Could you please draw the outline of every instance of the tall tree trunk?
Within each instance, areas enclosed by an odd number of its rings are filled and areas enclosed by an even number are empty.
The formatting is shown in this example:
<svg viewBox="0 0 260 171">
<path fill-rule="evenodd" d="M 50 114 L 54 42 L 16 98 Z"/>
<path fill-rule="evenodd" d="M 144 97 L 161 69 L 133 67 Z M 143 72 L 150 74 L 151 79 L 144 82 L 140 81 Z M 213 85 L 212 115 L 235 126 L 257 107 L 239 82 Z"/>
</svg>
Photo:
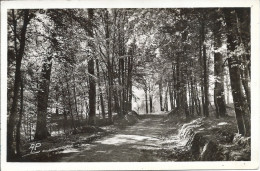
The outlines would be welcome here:
<svg viewBox="0 0 260 171">
<path fill-rule="evenodd" d="M 164 111 L 163 107 L 163 103 L 162 92 L 162 79 L 160 79 L 159 84 L 159 89 L 160 103 L 160 110 L 163 111 Z"/>
<path fill-rule="evenodd" d="M 110 45 L 109 38 L 110 40 L 109 27 L 109 19 L 108 12 L 106 9 L 105 16 L 105 31 L 106 43 L 106 47 L 107 65 L 108 83 L 108 122 L 111 123 L 113 122 L 112 117 L 112 99 L 113 81 L 113 63 L 112 61 L 111 63 L 110 54 Z M 114 52 L 115 46 L 113 43 L 113 48 L 112 46 L 113 52 L 111 57 L 113 58 Z M 117 17 L 114 17 L 114 21 L 116 18 Z M 114 39 L 113 41 L 115 41 Z M 113 59 L 112 60 L 113 61 Z"/>
<path fill-rule="evenodd" d="M 152 110 L 153 108 L 152 95 L 150 94 L 149 94 L 150 108 L 150 113 L 151 113 L 154 111 Z"/>
<path fill-rule="evenodd" d="M 199 92 L 198 91 L 196 78 L 194 78 L 194 87 L 195 85 L 194 91 L 195 105 L 197 113 L 199 116 L 201 113 L 201 109 L 199 95 L 198 96 Z"/>
<path fill-rule="evenodd" d="M 194 85 L 193 74 L 191 70 L 190 77 L 190 84 L 191 90 L 190 88 L 191 94 L 191 115 L 194 115 L 196 106 L 197 106 L 196 98 L 195 93 Z M 192 63 L 190 63 L 191 65 L 192 67 Z"/>
<path fill-rule="evenodd" d="M 184 109 L 185 113 L 186 119 L 188 119 L 190 115 L 188 103 L 187 96 L 187 91 L 188 69 L 188 62 L 186 58 L 186 54 L 187 48 L 185 41 L 186 42 L 188 37 L 188 33 L 186 29 L 187 28 L 183 28 L 186 30 L 182 33 L 182 40 L 183 44 L 182 51 L 180 55 L 181 57 L 181 61 L 183 65 L 180 70 L 181 82 L 181 86 L 182 86 L 181 90 L 182 102 L 182 109 Z M 183 18 L 182 20 L 184 21 Z"/>
<path fill-rule="evenodd" d="M 200 77 L 201 75 L 200 80 L 200 86 L 201 100 L 202 108 L 201 106 L 202 110 L 204 116 L 204 108 L 205 104 L 204 91 L 203 76 L 203 69 L 201 68 L 200 72 L 201 70 Z M 203 68 L 202 50 L 202 42 L 200 38 L 199 45 L 200 43 L 199 47 L 200 45 L 199 49 L 199 53 L 200 63 Z"/>
<path fill-rule="evenodd" d="M 127 80 L 128 84 L 128 111 L 131 111 L 132 109 L 132 78 L 133 62 L 133 56 L 135 52 L 134 52 L 135 50 L 133 46 L 129 59 L 128 60 L 129 65 L 128 63 L 128 82 Z M 134 45 L 135 47 L 135 44 Z"/>
<path fill-rule="evenodd" d="M 21 156 L 20 145 L 20 132 L 22 119 L 23 113 L 23 91 L 24 87 L 23 85 L 23 81 L 21 78 L 21 89 L 20 93 L 21 91 L 20 96 L 21 96 L 20 103 L 20 109 L 19 118 L 16 129 L 16 148 L 17 156 L 19 157 Z"/>
<path fill-rule="evenodd" d="M 247 104 L 245 102 L 245 98 L 242 90 L 242 86 L 241 82 L 239 62 L 238 57 L 235 52 L 238 45 L 237 36 L 237 34 L 235 30 L 236 26 L 235 20 L 234 13 L 232 9 L 224 9 L 225 20 L 228 32 L 227 33 L 227 45 L 229 58 L 228 59 L 228 63 L 230 75 L 230 79 L 231 85 L 234 104 L 239 133 L 246 136 L 250 136 L 250 126 L 250 113 L 249 113 Z"/>
<path fill-rule="evenodd" d="M 169 87 L 169 94 L 170 100 L 171 110 L 175 109 L 174 108 L 173 94 L 172 89 L 172 85 L 170 81 L 168 85 Z"/>
<path fill-rule="evenodd" d="M 37 140 L 41 140 L 46 138 L 51 135 L 50 134 L 48 131 L 47 126 L 47 114 L 48 100 L 49 90 L 51 71 L 52 64 L 51 62 L 52 56 L 48 56 L 46 62 L 44 62 L 41 75 L 41 79 L 39 82 L 39 88 L 37 98 L 38 103 L 37 106 L 37 117 L 36 130 L 34 139 Z"/>
<path fill-rule="evenodd" d="M 204 11 L 203 11 L 202 15 L 201 28 L 201 40 L 202 44 L 203 60 L 204 65 L 202 66 L 204 67 L 203 70 L 204 71 L 203 75 L 203 79 L 204 95 L 205 100 L 204 109 L 204 116 L 208 117 L 209 115 L 209 108 L 208 110 L 209 103 L 208 84 L 208 80 L 207 73 L 208 75 L 207 62 L 206 50 L 205 39 L 205 20 L 206 16 L 204 15 L 206 15 Z"/>
<path fill-rule="evenodd" d="M 173 92 L 174 96 L 173 102 L 174 108 L 176 103 L 177 98 L 176 85 L 176 68 L 174 64 L 172 63 L 173 77 L 173 90 L 174 94 Z"/>
<path fill-rule="evenodd" d="M 76 127 L 73 113 L 72 106 L 70 98 L 71 99 L 70 93 L 71 95 L 70 90 L 69 84 L 69 80 L 67 77 L 67 84 L 66 82 L 67 86 L 68 99 L 69 105 L 69 111 L 71 118 L 71 122 L 72 126 L 71 124 L 73 130 L 76 131 Z"/>
<path fill-rule="evenodd" d="M 91 59 L 88 62 L 88 73 L 90 74 L 89 79 L 89 114 L 88 124 L 93 125 L 95 125 L 96 105 L 96 87 L 95 80 L 93 76 L 95 75 L 94 62 L 94 56 L 91 55 Z M 94 10 L 92 9 L 88 9 L 89 24 L 89 28 L 90 32 L 89 31 L 89 36 L 93 38 L 93 20 Z M 90 44 L 91 48 L 93 48 L 93 44 L 91 42 Z"/>
<path fill-rule="evenodd" d="M 77 116 L 78 121 L 80 122 L 80 120 L 78 108 L 77 102 L 76 87 L 75 80 L 75 76 L 73 73 L 73 94 L 75 106 L 75 109 Z"/>
<path fill-rule="evenodd" d="M 190 81 L 187 81 L 187 85 L 188 89 L 187 88 L 188 92 L 189 101 L 188 104 L 189 108 L 189 112 L 192 116 L 193 114 L 193 108 L 192 103 L 192 99 L 191 90 L 192 92 L 191 88 Z"/>
<path fill-rule="evenodd" d="M 148 99 L 147 86 L 145 84 L 145 91 L 144 89 L 145 93 L 145 102 L 146 110 L 146 114 L 148 114 Z"/>
<path fill-rule="evenodd" d="M 112 80 L 112 73 L 111 75 L 110 71 L 108 71 L 108 118 L 110 123 L 112 123 L 112 82 L 111 84 Z M 110 68 L 110 64 L 107 65 L 109 65 L 108 67 Z"/>
<path fill-rule="evenodd" d="M 103 95 L 101 87 L 100 80 L 101 79 L 99 73 L 99 62 L 97 58 L 96 62 L 97 74 L 98 82 L 99 94 L 100 98 L 100 102 L 101 110 L 102 118 L 105 119 L 105 111 L 104 104 Z"/>
<path fill-rule="evenodd" d="M 249 111 L 251 111 L 251 90 L 249 85 L 250 79 L 250 74 L 249 76 L 250 70 L 250 44 L 250 19 L 249 14 L 250 16 L 250 10 L 246 9 L 235 9 L 236 13 L 237 23 L 237 30 L 239 37 L 239 41 L 243 48 L 245 52 L 242 56 L 241 59 L 243 66 L 243 67 L 240 72 L 241 73 L 241 77 L 242 83 L 245 93 L 248 105 Z"/>
<path fill-rule="evenodd" d="M 240 42 L 242 43 L 246 53 L 243 56 L 244 71 L 248 74 L 245 74 L 249 76 L 247 78 L 250 82 L 251 72 L 250 66 L 251 64 L 250 58 L 251 58 L 250 52 L 251 46 L 250 42 L 251 38 L 250 29 L 250 19 L 251 21 L 250 14 L 250 8 L 237 8 L 235 9 L 237 16 L 237 23 L 238 33 L 240 38 Z"/>
<path fill-rule="evenodd" d="M 165 111 L 168 111 L 168 85 L 166 85 L 165 95 L 164 108 Z"/>
<path fill-rule="evenodd" d="M 225 78 L 226 89 L 227 99 L 227 104 L 230 104 L 230 89 L 229 80 L 228 82 L 229 79 L 227 75 Z"/>
<path fill-rule="evenodd" d="M 13 144 L 13 136 L 15 124 L 15 120 L 17 113 L 17 108 L 18 94 L 20 85 L 21 77 L 21 64 L 24 53 L 25 45 L 26 34 L 27 26 L 29 23 L 30 19 L 29 14 L 29 10 L 27 9 L 28 10 L 23 10 L 24 15 L 23 24 L 21 31 L 20 38 L 20 45 L 19 49 L 18 54 L 16 57 L 15 77 L 14 84 L 14 89 L 12 103 L 11 109 L 7 125 L 7 159 L 9 160 L 13 158 L 15 154 Z M 15 24 L 14 25 L 14 35 L 15 42 L 18 37 L 16 31 L 16 21 L 14 17 L 13 19 Z"/>
<path fill-rule="evenodd" d="M 37 117 L 36 130 L 34 139 L 37 140 L 41 140 L 46 138 L 51 135 L 50 134 L 48 131 L 47 126 L 47 114 L 48 100 L 49 92 L 50 80 L 52 64 L 52 59 L 53 57 L 51 53 L 50 55 L 46 57 L 45 61 L 44 61 L 41 73 L 41 79 L 39 82 L 39 88 L 37 96 L 37 103 L 38 101 L 37 108 Z M 53 48 L 56 49 L 58 46 L 58 42 L 56 38 L 54 32 L 52 35 L 51 43 Z"/>
<path fill-rule="evenodd" d="M 180 88 L 180 77 L 181 79 L 180 72 L 180 59 L 179 54 L 177 54 L 176 59 L 176 84 L 175 88 L 176 94 L 176 103 L 177 109 L 180 109 L 181 107 L 181 100 L 180 96 L 181 98 L 180 93 L 181 95 Z"/>
</svg>

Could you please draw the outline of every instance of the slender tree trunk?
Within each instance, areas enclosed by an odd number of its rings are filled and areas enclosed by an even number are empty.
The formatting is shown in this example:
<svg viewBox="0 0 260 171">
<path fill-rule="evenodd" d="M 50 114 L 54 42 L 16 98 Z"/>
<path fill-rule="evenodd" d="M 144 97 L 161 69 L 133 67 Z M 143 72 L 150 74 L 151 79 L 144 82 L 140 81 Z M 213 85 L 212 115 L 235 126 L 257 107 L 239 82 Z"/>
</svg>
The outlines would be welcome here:
<svg viewBox="0 0 260 171">
<path fill-rule="evenodd" d="M 16 148 L 17 156 L 19 157 L 21 156 L 20 145 L 20 132 L 22 119 L 23 113 L 23 90 L 24 88 L 22 78 L 21 81 L 21 90 L 20 97 L 21 95 L 20 105 L 20 109 L 19 118 L 16 129 Z"/>
<path fill-rule="evenodd" d="M 154 111 L 152 110 L 153 108 L 152 95 L 150 93 L 149 97 L 150 105 L 150 113 L 152 113 Z"/>
<path fill-rule="evenodd" d="M 170 81 L 168 85 L 169 87 L 169 94 L 170 100 L 171 110 L 175 109 L 174 108 L 174 104 L 172 103 L 174 103 L 173 98 L 172 85 Z"/>
<path fill-rule="evenodd" d="M 196 111 L 199 116 L 201 113 L 201 109 L 199 96 L 198 93 L 199 95 L 198 91 L 196 78 L 194 78 L 194 88 L 195 86 L 194 91 L 194 95 L 195 101 L 194 99 L 195 103 Z"/>
<path fill-rule="evenodd" d="M 165 111 L 168 111 L 168 84 L 166 87 L 165 95 L 164 108 Z"/>
<path fill-rule="evenodd" d="M 73 75 L 73 93 L 75 106 L 75 110 L 76 112 L 78 121 L 80 122 L 80 120 L 78 108 L 77 101 L 76 88 L 75 79 L 75 75 Z"/>
<path fill-rule="evenodd" d="M 105 18 L 105 28 L 106 46 L 106 55 L 108 60 L 107 61 L 107 65 L 108 83 L 108 122 L 111 123 L 113 122 L 112 117 L 112 100 L 113 82 L 113 63 L 112 61 L 111 63 L 110 54 L 110 45 L 109 38 L 110 40 L 109 25 L 109 21 L 108 12 L 106 9 Z M 114 52 L 115 46 L 113 43 L 113 48 L 112 46 L 113 52 L 111 57 L 113 58 Z M 116 19 L 116 18 L 117 17 L 113 18 Z M 115 40 L 112 41 L 115 42 Z M 112 60 L 113 61 L 113 59 Z"/>
<path fill-rule="evenodd" d="M 63 116 L 64 117 L 63 124 L 64 134 L 66 134 L 66 130 L 67 120 L 67 115 L 66 110 L 64 107 Z"/>
<path fill-rule="evenodd" d="M 183 98 L 184 106 L 183 106 L 185 111 L 185 115 L 187 119 L 188 119 L 190 115 L 189 110 L 189 109 L 187 101 L 187 86 L 186 81 L 184 81 L 183 94 Z"/>
<path fill-rule="evenodd" d="M 99 73 L 99 63 L 97 58 L 96 62 L 97 74 L 98 82 L 99 94 L 100 98 L 100 102 L 101 110 L 102 118 L 105 119 L 105 111 L 104 104 L 103 95 L 101 87 L 100 80 L 101 79 Z"/>
<path fill-rule="evenodd" d="M 185 113 L 186 119 L 188 119 L 190 115 L 188 103 L 187 96 L 187 89 L 188 83 L 187 85 L 188 75 L 188 62 L 186 58 L 186 53 L 187 49 L 184 43 L 184 45 L 181 54 L 180 53 L 182 64 L 186 65 L 187 66 L 182 66 L 180 71 L 182 88 L 181 94 L 182 98 L 182 108 L 184 109 Z M 187 41 L 188 34 L 187 30 L 185 28 L 186 32 L 185 30 L 182 34 L 182 42 L 185 42 Z"/>
<path fill-rule="evenodd" d="M 209 108 L 208 110 L 209 102 L 208 88 L 208 84 L 207 73 L 208 75 L 207 62 L 206 50 L 205 39 L 205 15 L 206 15 L 204 11 L 203 13 L 203 18 L 201 22 L 201 37 L 203 57 L 203 64 L 204 62 L 203 68 L 204 66 L 203 71 L 204 71 L 203 75 L 203 79 L 204 95 L 205 100 L 204 109 L 204 116 L 208 117 L 209 115 Z"/>
<path fill-rule="evenodd" d="M 163 107 L 163 103 L 162 92 L 162 79 L 160 79 L 159 85 L 159 89 L 160 103 L 160 107 L 161 111 L 164 111 Z"/>
<path fill-rule="evenodd" d="M 144 92 L 145 90 L 145 102 L 146 110 L 146 114 L 148 114 L 148 98 L 147 95 L 148 97 L 147 93 L 148 95 L 147 91 L 147 87 L 146 85 Z"/>
<path fill-rule="evenodd" d="M 173 95 L 174 93 L 174 98 L 173 102 L 174 108 L 176 106 L 176 104 L 175 106 L 177 98 L 176 85 L 176 71 L 175 73 L 176 69 L 176 68 L 172 62 L 173 77 L 173 93 L 174 91 Z"/>
<path fill-rule="evenodd" d="M 96 86 L 95 79 L 93 77 L 95 74 L 94 60 L 94 56 L 91 55 L 91 59 L 88 62 L 88 73 L 92 76 L 89 76 L 89 110 L 89 115 L 88 124 L 93 125 L 95 125 L 96 119 L 95 120 L 96 112 Z M 89 31 L 89 36 L 93 38 L 93 20 L 94 10 L 92 9 L 88 9 L 88 15 L 90 23 L 89 22 L 89 27 L 90 33 Z M 93 44 L 91 42 L 90 46 L 93 48 Z"/>
<path fill-rule="evenodd" d="M 229 79 L 227 75 L 225 79 L 226 88 L 227 100 L 227 104 L 230 104 L 230 88 L 228 80 Z"/>
<path fill-rule="evenodd" d="M 70 99 L 71 99 L 70 93 L 69 82 L 68 84 L 69 80 L 68 78 L 67 80 L 67 84 L 66 82 L 67 86 L 68 99 L 69 105 L 69 111 L 71 118 L 72 128 L 75 132 L 76 131 L 76 127 L 73 113 L 71 101 Z"/>
<path fill-rule="evenodd" d="M 23 10 L 24 15 L 23 24 L 21 31 L 20 42 L 20 47 L 18 53 L 18 54 L 16 57 L 15 79 L 14 82 L 14 92 L 12 101 L 12 105 L 8 121 L 7 126 L 7 159 L 9 160 L 13 158 L 15 154 L 13 146 L 13 136 L 15 123 L 15 119 L 17 114 L 17 108 L 18 94 L 20 85 L 21 77 L 21 64 L 24 52 L 25 47 L 25 43 L 27 26 L 28 25 L 30 20 L 29 15 L 29 10 L 27 9 L 28 10 Z M 15 24 L 14 25 L 14 33 L 15 37 L 14 38 L 16 42 L 17 36 L 18 38 L 16 31 L 16 21 L 14 17 L 13 19 Z"/>
<path fill-rule="evenodd" d="M 128 111 L 131 111 L 132 109 L 132 77 L 133 61 L 134 49 L 132 49 L 132 54 L 130 54 L 128 68 L 128 93 L 129 91 L 128 95 L 129 93 L 128 98 L 129 98 L 128 101 Z"/>
<path fill-rule="evenodd" d="M 200 81 L 200 86 L 201 100 L 202 107 L 201 108 L 204 116 L 204 108 L 205 104 L 204 91 L 203 76 L 203 70 L 201 67 L 201 74 L 200 72 L 201 76 Z M 200 49 L 199 51 L 200 63 L 203 68 L 202 50 L 202 43 L 200 38 Z"/>
<path fill-rule="evenodd" d="M 181 107 L 181 100 L 180 96 L 181 98 L 180 93 L 181 95 L 180 88 L 180 59 L 179 54 L 177 54 L 176 59 L 176 87 L 175 92 L 176 90 L 176 103 L 177 109 L 180 109 Z"/>
<path fill-rule="evenodd" d="M 110 123 L 112 123 L 112 75 L 108 69 L 108 76 L 109 74 L 108 79 L 108 118 Z M 108 65 L 110 69 L 110 64 L 108 64 Z"/>
<path fill-rule="evenodd" d="M 193 76 L 192 72 L 191 70 L 190 77 L 190 84 L 191 90 L 190 88 L 191 94 L 191 115 L 194 115 L 196 106 L 197 106 L 195 93 Z"/>
</svg>

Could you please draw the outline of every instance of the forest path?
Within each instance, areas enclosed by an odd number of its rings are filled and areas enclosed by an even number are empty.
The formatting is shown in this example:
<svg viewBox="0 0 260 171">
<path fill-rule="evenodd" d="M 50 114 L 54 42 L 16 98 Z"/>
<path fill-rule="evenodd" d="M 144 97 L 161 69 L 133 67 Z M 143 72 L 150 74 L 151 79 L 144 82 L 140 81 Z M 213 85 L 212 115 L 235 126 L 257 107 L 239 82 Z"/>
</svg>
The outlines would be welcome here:
<svg viewBox="0 0 260 171">
<path fill-rule="evenodd" d="M 128 162 L 134 162 L 157 161 L 161 161 L 159 157 L 155 154 L 163 148 L 163 140 L 162 135 L 167 131 L 174 129 L 173 127 L 169 128 L 163 121 L 164 115 L 150 115 L 132 126 L 128 126 L 124 129 L 120 130 L 115 134 L 107 136 L 93 142 L 93 143 L 84 145 L 86 146 L 85 150 L 81 151 L 71 151 L 62 155 L 58 161 L 65 162 Z"/>
</svg>

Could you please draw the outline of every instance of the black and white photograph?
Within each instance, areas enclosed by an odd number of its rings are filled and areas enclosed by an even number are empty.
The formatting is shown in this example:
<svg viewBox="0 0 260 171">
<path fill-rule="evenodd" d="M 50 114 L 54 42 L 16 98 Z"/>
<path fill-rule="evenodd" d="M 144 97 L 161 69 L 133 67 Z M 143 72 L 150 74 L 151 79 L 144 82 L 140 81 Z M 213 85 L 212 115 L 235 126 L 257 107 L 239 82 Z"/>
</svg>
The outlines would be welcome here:
<svg viewBox="0 0 260 171">
<path fill-rule="evenodd" d="M 259 106 L 259 48 L 259 1 L 251 0 L 244 4 L 240 1 L 234 3 L 209 5 L 211 1 L 206 1 L 209 6 L 201 5 L 188 6 L 188 2 L 173 6 L 175 1 L 166 1 L 162 6 L 158 0 L 155 5 L 149 5 L 149 1 L 135 4 L 137 1 L 115 1 L 108 5 L 103 0 L 94 2 L 86 1 L 55 1 L 45 4 L 41 1 L 17 1 L 18 6 L 13 6 L 16 1 L 2 1 L 1 16 L 1 161 L 3 168 L 20 169 L 19 164 L 25 170 L 64 170 L 73 170 L 93 169 L 100 164 L 96 169 L 144 169 L 173 170 L 175 166 L 179 169 L 198 169 L 202 168 L 219 169 L 257 169 L 259 165 Z"/>
</svg>

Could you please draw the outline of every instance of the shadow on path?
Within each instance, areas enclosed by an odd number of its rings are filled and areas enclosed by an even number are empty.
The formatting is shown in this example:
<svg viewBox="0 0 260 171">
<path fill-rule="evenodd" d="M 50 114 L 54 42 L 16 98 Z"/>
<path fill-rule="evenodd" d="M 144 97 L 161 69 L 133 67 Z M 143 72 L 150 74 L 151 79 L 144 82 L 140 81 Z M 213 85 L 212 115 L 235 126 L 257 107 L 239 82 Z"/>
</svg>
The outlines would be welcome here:
<svg viewBox="0 0 260 171">
<path fill-rule="evenodd" d="M 163 140 L 161 137 L 167 127 L 162 121 L 163 115 L 160 117 L 147 117 L 141 120 L 133 126 L 129 126 L 122 130 L 119 130 L 117 134 L 107 136 L 94 142 L 90 144 L 85 144 L 85 147 L 83 151 L 72 150 L 68 151 L 64 151 L 58 161 L 63 162 L 134 162 L 157 161 L 161 161 L 156 154 L 158 150 L 162 149 Z"/>
</svg>

